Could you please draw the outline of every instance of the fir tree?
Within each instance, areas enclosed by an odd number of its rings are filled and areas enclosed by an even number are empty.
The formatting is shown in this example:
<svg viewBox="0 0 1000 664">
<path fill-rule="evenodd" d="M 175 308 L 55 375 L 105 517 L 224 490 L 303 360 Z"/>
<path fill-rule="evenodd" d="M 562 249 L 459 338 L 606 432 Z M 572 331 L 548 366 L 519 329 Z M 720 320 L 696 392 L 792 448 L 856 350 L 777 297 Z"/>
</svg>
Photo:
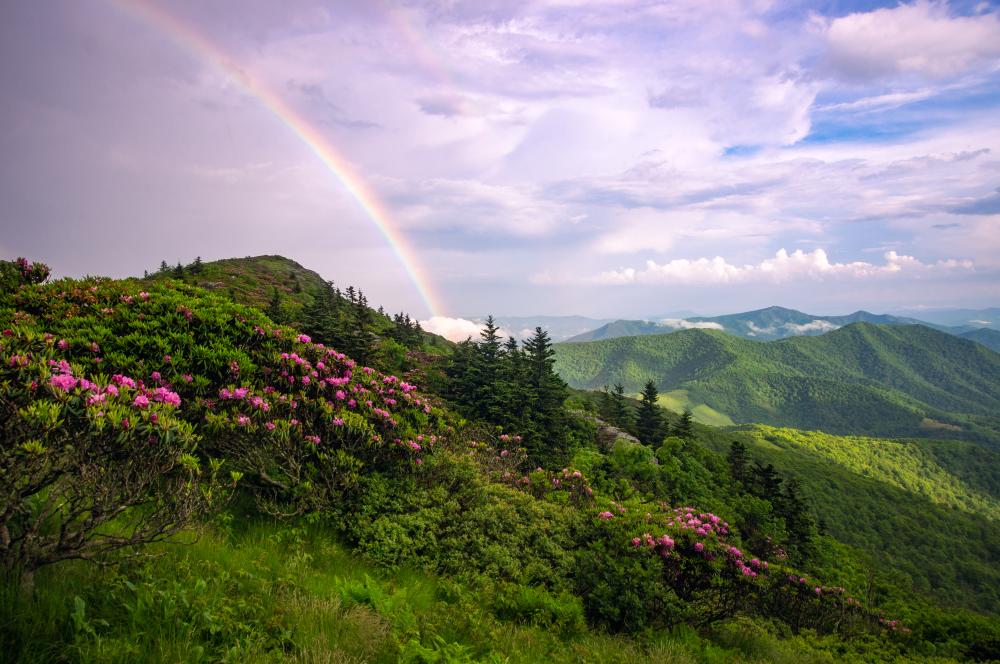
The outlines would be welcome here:
<svg viewBox="0 0 1000 664">
<path fill-rule="evenodd" d="M 773 503 L 780 499 L 782 484 L 782 479 L 777 472 L 772 464 L 763 465 L 755 461 L 752 472 L 753 493 L 758 496 Z"/>
<path fill-rule="evenodd" d="M 626 405 L 624 393 L 624 386 L 620 383 L 616 383 L 611 394 L 611 405 L 612 409 L 611 414 L 612 421 L 618 428 L 627 429 L 630 425 L 630 418 L 629 411 Z"/>
<path fill-rule="evenodd" d="M 197 275 L 202 273 L 203 269 L 203 263 L 201 257 L 198 255 L 192 264 L 189 269 L 191 273 Z"/>
<path fill-rule="evenodd" d="M 673 430 L 673 435 L 685 440 L 690 440 L 693 436 L 692 414 L 689 408 L 685 408 Z"/>
<path fill-rule="evenodd" d="M 567 438 L 568 426 L 564 403 L 568 395 L 568 387 L 554 371 L 554 353 L 548 333 L 540 327 L 536 327 L 535 332 L 524 344 L 524 375 L 526 387 L 526 415 L 531 425 L 530 437 L 526 441 L 529 455 L 538 462 L 550 463 L 564 458 L 567 451 Z"/>
<path fill-rule="evenodd" d="M 657 405 L 658 391 L 654 381 L 650 380 L 645 385 L 642 393 L 635 426 L 637 436 L 641 442 L 647 445 L 657 445 L 663 436 L 663 426 L 662 417 Z"/>
<path fill-rule="evenodd" d="M 173 269 L 173 277 L 179 279 L 183 279 L 185 275 L 185 272 L 182 264 L 179 261 Z"/>
<path fill-rule="evenodd" d="M 267 310 L 267 314 L 270 319 L 276 323 L 280 323 L 282 319 L 281 300 L 280 294 L 276 288 L 272 288 L 272 296 Z"/>
<path fill-rule="evenodd" d="M 161 274 L 165 274 L 169 273 L 170 269 L 170 268 L 166 261 L 162 259 L 159 269 L 159 273 Z"/>
<path fill-rule="evenodd" d="M 745 491 L 749 490 L 751 477 L 750 462 L 751 462 L 749 453 L 745 445 L 741 441 L 737 440 L 731 443 L 730 449 L 727 455 L 727 461 L 730 468 L 730 472 L 733 478 L 740 490 Z"/>
</svg>

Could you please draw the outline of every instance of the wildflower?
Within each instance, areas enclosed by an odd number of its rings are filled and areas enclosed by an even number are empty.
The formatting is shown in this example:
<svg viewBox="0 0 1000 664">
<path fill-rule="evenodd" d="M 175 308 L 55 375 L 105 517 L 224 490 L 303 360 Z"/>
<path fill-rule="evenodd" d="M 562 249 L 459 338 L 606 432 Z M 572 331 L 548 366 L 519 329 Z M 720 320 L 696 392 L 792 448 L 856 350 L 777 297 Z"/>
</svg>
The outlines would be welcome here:
<svg viewBox="0 0 1000 664">
<path fill-rule="evenodd" d="M 337 417 L 333 417 L 332 424 L 335 426 L 342 426 L 346 423 L 345 422 L 342 418 Z"/>
<path fill-rule="evenodd" d="M 635 537 L 631 539 L 631 543 L 634 547 L 638 547 L 642 545 L 642 541 L 640 537 Z"/>
<path fill-rule="evenodd" d="M 607 511 L 603 511 L 598 514 L 598 518 L 599 518 L 603 520 L 609 520 L 613 518 L 614 516 L 611 512 Z"/>
<path fill-rule="evenodd" d="M 248 426 L 250 423 L 250 418 L 244 415 L 237 416 L 237 424 L 241 426 Z"/>
<path fill-rule="evenodd" d="M 311 343 L 311 339 L 308 335 L 304 334 L 300 334 L 298 337 L 298 341 L 302 343 Z"/>
<path fill-rule="evenodd" d="M 149 406 L 149 399 L 144 395 L 141 394 L 136 396 L 133 402 L 133 405 L 138 408 L 145 408 Z"/>
<path fill-rule="evenodd" d="M 705 547 L 703 543 L 701 542 L 696 542 L 694 546 L 695 551 L 699 553 L 703 552 Z"/>
<path fill-rule="evenodd" d="M 68 392 L 77 386 L 77 379 L 69 374 L 59 374 L 57 375 L 53 375 L 50 379 L 50 384 L 55 388 L 64 392 Z"/>
<path fill-rule="evenodd" d="M 68 341 L 65 339 L 60 339 L 57 345 L 60 350 L 65 350 L 69 349 L 70 345 Z"/>
<path fill-rule="evenodd" d="M 273 422 L 268 422 L 265 424 L 265 428 L 269 431 L 273 431 L 276 427 L 275 423 Z"/>
<path fill-rule="evenodd" d="M 303 438 L 308 442 L 310 442 L 316 445 L 318 445 L 321 441 L 320 437 L 315 435 L 307 435 Z"/>
</svg>

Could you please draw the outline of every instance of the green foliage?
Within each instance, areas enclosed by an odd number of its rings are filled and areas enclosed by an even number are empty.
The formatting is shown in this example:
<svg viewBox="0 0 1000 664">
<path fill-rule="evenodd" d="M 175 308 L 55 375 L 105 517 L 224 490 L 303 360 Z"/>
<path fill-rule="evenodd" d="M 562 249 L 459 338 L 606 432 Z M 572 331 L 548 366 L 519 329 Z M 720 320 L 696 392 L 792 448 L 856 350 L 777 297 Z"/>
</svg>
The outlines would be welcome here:
<svg viewBox="0 0 1000 664">
<path fill-rule="evenodd" d="M 703 404 L 740 422 L 760 422 L 773 425 L 820 429 L 833 433 L 975 438 L 1000 443 L 1000 356 L 982 346 L 923 326 L 882 326 L 859 322 L 824 335 L 761 343 L 710 330 L 690 330 L 649 336 L 617 338 L 587 343 L 556 344 L 556 370 L 573 387 L 599 389 L 602 385 L 619 382 L 634 395 L 651 379 L 661 389 L 685 389 L 692 404 Z"/>
<path fill-rule="evenodd" d="M 651 380 L 644 385 L 638 410 L 636 416 L 635 431 L 640 441 L 647 445 L 657 445 L 663 437 L 663 424 L 658 405 L 658 392 L 655 382 Z"/>
</svg>

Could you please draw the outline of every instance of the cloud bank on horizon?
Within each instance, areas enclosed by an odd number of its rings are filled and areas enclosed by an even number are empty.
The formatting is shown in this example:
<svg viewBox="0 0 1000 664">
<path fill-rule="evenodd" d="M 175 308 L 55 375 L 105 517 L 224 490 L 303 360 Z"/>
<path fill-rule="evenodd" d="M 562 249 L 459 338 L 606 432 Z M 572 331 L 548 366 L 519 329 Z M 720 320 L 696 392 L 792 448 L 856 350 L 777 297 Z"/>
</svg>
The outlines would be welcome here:
<svg viewBox="0 0 1000 664">
<path fill-rule="evenodd" d="M 260 3 L 149 0 L 221 48 L 300 114 L 351 162 L 414 248 L 422 270 L 448 311 L 425 312 L 393 252 L 349 195 L 305 146 L 228 75 L 120 7 L 129 3 L 57 1 L 0 5 L 0 201 L 0 243 L 5 251 L 47 261 L 63 273 L 137 274 L 161 262 L 267 253 L 285 254 L 339 283 L 360 285 L 373 303 L 410 311 L 455 336 L 479 333 L 475 319 L 490 311 L 642 317 L 680 308 L 748 309 L 777 303 L 809 310 L 996 305 L 1000 292 L 1000 12 L 991 1 L 862 2 L 727 0 L 708 8 L 695 0 L 587 2 L 579 0 L 420 0 L 404 4 L 305 1 L 286 7 Z"/>
</svg>

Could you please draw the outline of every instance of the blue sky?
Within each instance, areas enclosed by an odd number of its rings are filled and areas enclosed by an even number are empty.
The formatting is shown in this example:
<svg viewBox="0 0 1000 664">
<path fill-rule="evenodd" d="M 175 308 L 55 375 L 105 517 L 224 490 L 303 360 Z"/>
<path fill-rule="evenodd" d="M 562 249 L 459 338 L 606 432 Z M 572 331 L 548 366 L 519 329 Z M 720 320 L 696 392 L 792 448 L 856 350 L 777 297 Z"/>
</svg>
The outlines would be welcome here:
<svg viewBox="0 0 1000 664">
<path fill-rule="evenodd" d="M 1000 22 L 995 2 L 833 2 L 578 0 L 360 2 L 162 1 L 154 3 L 204 34 L 305 116 L 352 162 L 408 240 L 449 318 L 542 313 L 634 318 L 683 309 L 714 313 L 778 304 L 820 313 L 944 306 L 988 307 L 1000 303 Z M 137 274 L 161 262 L 270 253 L 286 254 L 339 283 L 360 285 L 374 302 L 428 316 L 393 253 L 349 195 L 290 131 L 222 71 L 122 8 L 128 0 L 2 3 L 0 11 L 0 254 L 48 261 L 60 274 Z"/>
</svg>

